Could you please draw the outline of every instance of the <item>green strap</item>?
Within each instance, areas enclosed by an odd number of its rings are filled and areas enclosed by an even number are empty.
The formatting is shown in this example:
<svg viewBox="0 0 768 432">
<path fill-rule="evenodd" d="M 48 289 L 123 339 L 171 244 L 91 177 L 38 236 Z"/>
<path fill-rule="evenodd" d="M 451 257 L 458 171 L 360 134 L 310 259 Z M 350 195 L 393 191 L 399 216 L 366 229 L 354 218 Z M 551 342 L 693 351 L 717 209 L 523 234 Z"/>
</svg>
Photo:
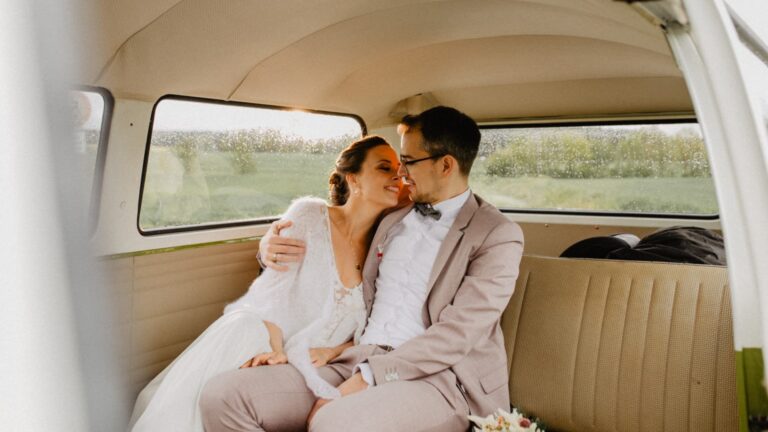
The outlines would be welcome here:
<svg viewBox="0 0 768 432">
<path fill-rule="evenodd" d="M 741 351 L 736 351 L 737 382 L 739 421 L 739 430 L 745 432 L 750 431 L 749 422 L 750 418 L 760 417 L 765 418 L 768 414 L 768 395 L 763 383 L 764 379 L 764 365 L 762 352 L 762 348 L 745 348 Z"/>
</svg>

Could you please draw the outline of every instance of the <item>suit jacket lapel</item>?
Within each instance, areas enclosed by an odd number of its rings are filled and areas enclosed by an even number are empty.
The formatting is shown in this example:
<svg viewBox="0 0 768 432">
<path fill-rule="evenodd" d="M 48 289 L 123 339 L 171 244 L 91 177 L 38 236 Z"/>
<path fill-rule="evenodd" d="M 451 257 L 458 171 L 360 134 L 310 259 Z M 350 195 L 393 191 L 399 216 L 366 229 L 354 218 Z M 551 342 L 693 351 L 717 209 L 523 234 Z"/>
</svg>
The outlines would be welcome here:
<svg viewBox="0 0 768 432">
<path fill-rule="evenodd" d="M 363 296 L 366 306 L 368 315 L 370 315 L 371 307 L 375 292 L 375 281 L 378 274 L 378 268 L 381 261 L 377 255 L 380 247 L 384 244 L 388 236 L 390 229 L 407 215 L 413 207 L 413 203 L 401 209 L 399 209 L 386 216 L 380 223 L 373 238 L 363 269 Z"/>
<path fill-rule="evenodd" d="M 433 291 L 434 285 L 438 277 L 442 272 L 454 250 L 464 234 L 464 230 L 469 223 L 475 212 L 479 207 L 476 197 L 472 193 L 460 210 L 446 237 L 440 247 L 436 259 L 432 268 L 427 286 L 428 294 L 423 316 L 427 318 L 429 317 L 427 308 Z M 425 323 L 429 326 L 429 321 Z"/>
</svg>

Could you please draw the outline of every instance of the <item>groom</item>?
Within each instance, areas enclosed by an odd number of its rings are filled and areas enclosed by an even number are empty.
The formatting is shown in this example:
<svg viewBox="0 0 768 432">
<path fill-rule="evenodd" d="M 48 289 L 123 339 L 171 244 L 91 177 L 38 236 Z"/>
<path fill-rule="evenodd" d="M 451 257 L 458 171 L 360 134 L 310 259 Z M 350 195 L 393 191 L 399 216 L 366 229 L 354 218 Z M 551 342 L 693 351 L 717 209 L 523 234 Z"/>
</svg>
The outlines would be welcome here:
<svg viewBox="0 0 768 432">
<path fill-rule="evenodd" d="M 310 431 L 381 431 L 404 430 L 466 431 L 469 413 L 485 416 L 499 408 L 509 409 L 507 360 L 499 320 L 513 292 L 523 247 L 523 236 L 520 227 L 469 190 L 468 176 L 479 147 L 480 133 L 474 121 L 454 108 L 436 107 L 415 116 L 405 116 L 401 125 L 401 165 L 399 174 L 407 179 L 411 199 L 416 203 L 385 216 L 376 232 L 363 271 L 363 285 L 368 321 L 359 343 L 319 370 L 320 375 L 339 389 L 343 397 L 330 401 L 315 398 L 291 364 L 231 371 L 213 378 L 202 392 L 200 403 L 206 432 L 303 430 L 308 422 Z M 279 266 L 276 257 L 283 261 L 301 259 L 301 255 L 284 253 L 301 251 L 292 240 L 273 235 L 262 250 L 262 258 L 272 258 L 271 266 Z"/>
</svg>

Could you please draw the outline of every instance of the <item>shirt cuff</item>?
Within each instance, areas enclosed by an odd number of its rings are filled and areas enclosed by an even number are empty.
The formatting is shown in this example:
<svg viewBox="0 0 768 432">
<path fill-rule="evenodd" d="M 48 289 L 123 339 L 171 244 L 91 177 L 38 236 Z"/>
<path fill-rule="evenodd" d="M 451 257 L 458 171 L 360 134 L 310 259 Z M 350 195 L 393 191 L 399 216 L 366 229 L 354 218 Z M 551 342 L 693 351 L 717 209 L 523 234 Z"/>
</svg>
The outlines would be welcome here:
<svg viewBox="0 0 768 432">
<path fill-rule="evenodd" d="M 365 361 L 356 365 L 354 369 L 354 373 L 360 372 L 364 381 L 371 387 L 375 385 L 374 376 L 369 364 Z"/>
</svg>

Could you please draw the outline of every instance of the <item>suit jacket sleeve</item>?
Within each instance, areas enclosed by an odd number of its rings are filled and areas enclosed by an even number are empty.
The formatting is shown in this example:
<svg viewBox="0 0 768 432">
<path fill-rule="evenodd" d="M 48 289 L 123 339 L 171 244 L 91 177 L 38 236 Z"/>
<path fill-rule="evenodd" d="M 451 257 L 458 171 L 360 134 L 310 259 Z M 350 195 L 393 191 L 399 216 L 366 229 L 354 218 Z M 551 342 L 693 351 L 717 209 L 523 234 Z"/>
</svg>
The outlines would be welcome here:
<svg viewBox="0 0 768 432">
<path fill-rule="evenodd" d="M 423 334 L 408 341 L 390 353 L 372 356 L 367 359 L 377 384 L 385 384 L 387 374 L 395 373 L 399 380 L 416 380 L 439 372 L 456 364 L 468 354 L 480 338 L 486 337 L 499 320 L 513 293 L 523 249 L 523 236 L 520 227 L 514 223 L 501 223 L 491 230 L 482 244 L 470 259 L 466 274 L 454 297 L 454 301 L 443 309 L 436 320 Z"/>
</svg>

